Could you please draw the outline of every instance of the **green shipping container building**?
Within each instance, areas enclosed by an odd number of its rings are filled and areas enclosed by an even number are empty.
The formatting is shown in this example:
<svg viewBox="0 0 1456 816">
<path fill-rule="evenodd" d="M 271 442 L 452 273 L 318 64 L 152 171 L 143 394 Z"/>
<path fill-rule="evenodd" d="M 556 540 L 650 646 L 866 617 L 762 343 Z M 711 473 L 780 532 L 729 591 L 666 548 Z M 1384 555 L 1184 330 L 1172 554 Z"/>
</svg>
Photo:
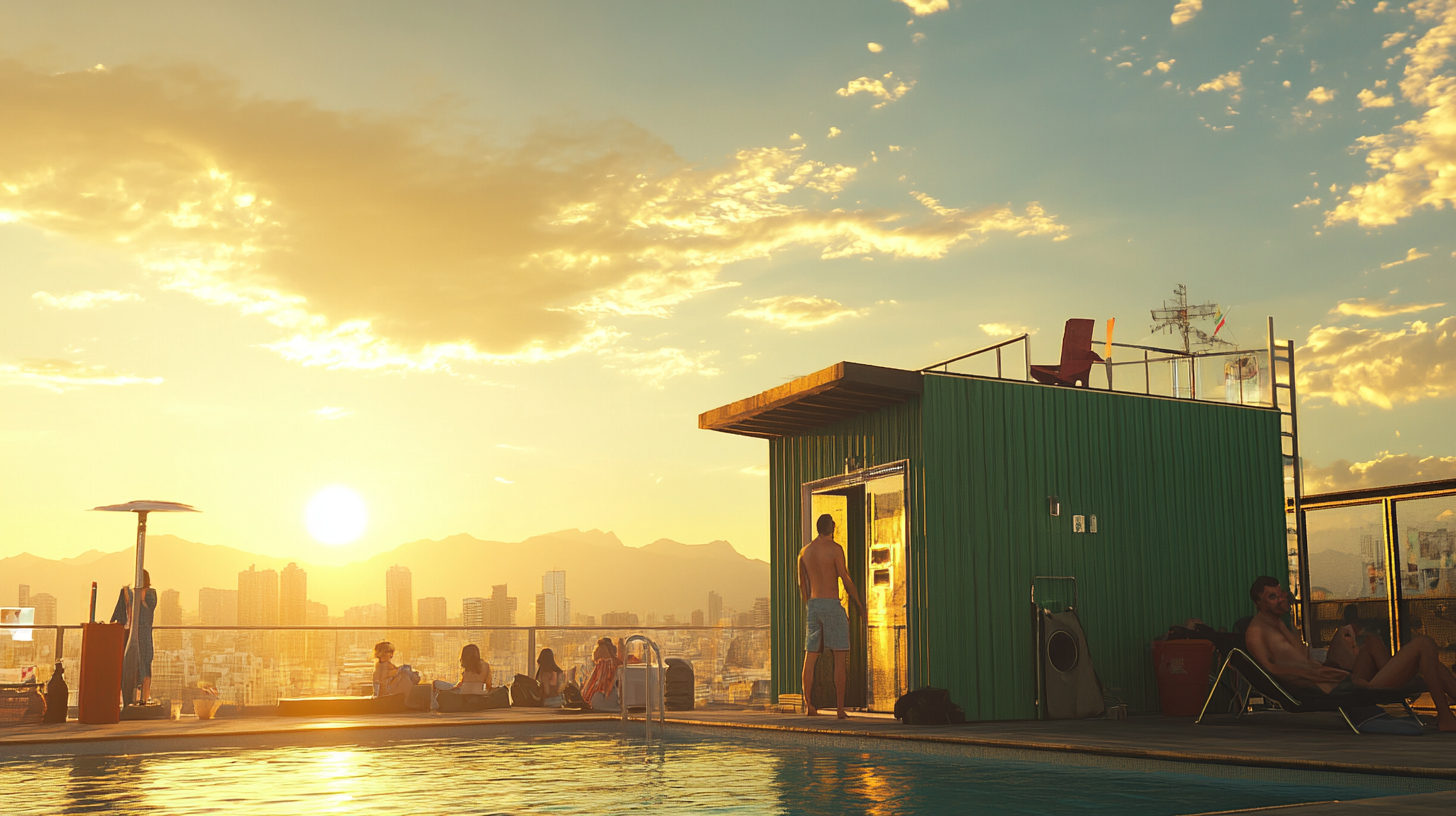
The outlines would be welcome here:
<svg viewBox="0 0 1456 816">
<path fill-rule="evenodd" d="M 773 694 L 799 694 L 804 642 L 804 605 L 799 594 L 796 558 L 819 514 L 831 514 L 869 614 L 852 613 L 848 706 L 886 712 L 904 691 L 929 685 L 948 689 L 971 721 L 1038 717 L 1038 633 L 1031 597 L 1036 576 L 1074 576 L 1078 610 L 1094 666 L 1105 687 L 1137 713 L 1159 708 L 1149 643 L 1173 625 L 1194 617 L 1220 628 L 1253 611 L 1246 592 L 1256 576 L 1287 574 L 1280 414 L 1271 409 L 843 363 L 700 416 L 700 428 L 769 439 L 771 529 Z M 1072 600 L 1069 580 L 1039 580 L 1036 599 L 1048 605 Z"/>
</svg>

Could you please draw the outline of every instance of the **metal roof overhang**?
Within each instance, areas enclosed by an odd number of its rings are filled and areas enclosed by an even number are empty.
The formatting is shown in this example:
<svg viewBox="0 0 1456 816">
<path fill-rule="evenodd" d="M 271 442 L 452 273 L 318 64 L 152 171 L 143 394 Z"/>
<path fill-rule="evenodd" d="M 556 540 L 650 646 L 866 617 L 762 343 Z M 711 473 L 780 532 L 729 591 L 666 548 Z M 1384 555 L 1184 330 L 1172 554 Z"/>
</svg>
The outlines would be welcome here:
<svg viewBox="0 0 1456 816">
<path fill-rule="evenodd" d="M 699 416 L 699 428 L 759 438 L 776 438 L 799 433 L 891 405 L 907 402 L 921 395 L 923 388 L 923 375 L 919 372 L 842 361 L 832 366 L 756 395 L 704 413 Z"/>
</svg>

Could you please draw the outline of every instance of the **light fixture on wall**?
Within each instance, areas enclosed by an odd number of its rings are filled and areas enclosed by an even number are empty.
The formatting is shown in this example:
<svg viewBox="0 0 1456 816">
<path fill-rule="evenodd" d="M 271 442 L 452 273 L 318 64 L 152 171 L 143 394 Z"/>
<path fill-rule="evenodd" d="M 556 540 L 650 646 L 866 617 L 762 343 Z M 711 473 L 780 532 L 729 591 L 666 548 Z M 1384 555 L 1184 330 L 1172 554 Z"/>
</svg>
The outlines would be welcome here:
<svg viewBox="0 0 1456 816">
<path fill-rule="evenodd" d="M 1052 516 L 1060 516 L 1060 504 L 1059 499 L 1056 495 L 1047 496 L 1049 515 Z"/>
</svg>

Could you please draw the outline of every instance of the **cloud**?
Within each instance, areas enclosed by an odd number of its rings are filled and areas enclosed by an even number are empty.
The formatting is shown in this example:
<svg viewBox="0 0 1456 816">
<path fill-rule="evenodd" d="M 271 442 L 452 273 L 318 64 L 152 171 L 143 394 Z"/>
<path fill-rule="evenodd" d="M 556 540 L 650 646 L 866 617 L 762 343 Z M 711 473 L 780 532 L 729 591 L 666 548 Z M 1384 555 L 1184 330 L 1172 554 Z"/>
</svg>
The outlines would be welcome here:
<svg viewBox="0 0 1456 816">
<path fill-rule="evenodd" d="M 1429 253 L 1424 253 L 1415 248 L 1410 248 L 1404 258 L 1394 261 L 1380 264 L 1380 269 L 1387 269 L 1427 257 L 1429 257 Z"/>
<path fill-rule="evenodd" d="M 868 50 L 873 53 L 879 53 L 883 51 L 884 47 L 882 44 L 874 42 L 869 42 L 867 45 Z"/>
<path fill-rule="evenodd" d="M 1372 181 L 1350 186 L 1348 198 L 1326 213 L 1326 225 L 1353 221 L 1364 227 L 1393 225 L 1419 209 L 1440 209 L 1456 201 L 1456 174 L 1450 171 L 1456 164 L 1456 76 L 1448 69 L 1456 43 L 1456 0 L 1417 0 L 1406 5 L 1419 23 L 1431 26 L 1406 52 L 1409 56 L 1400 85 L 1401 97 L 1422 113 L 1398 124 L 1386 133 L 1358 138 L 1357 148 L 1365 151 Z"/>
<path fill-rule="evenodd" d="M 622 371 L 641 380 L 645 384 L 660 390 L 668 379 L 694 374 L 707 377 L 716 376 L 721 372 L 709 362 L 717 352 L 712 351 L 693 354 L 677 348 L 664 347 L 645 351 L 615 350 L 604 354 L 604 367 Z"/>
<path fill-rule="evenodd" d="M 624 122 L 547 123 L 511 147 L 482 143 L 468 124 L 431 116 L 324 110 L 310 102 L 245 96 L 234 81 L 197 66 L 134 67 L 52 74 L 0 60 L 0 212 L 10 221 L 130 253 L 161 286 L 272 324 L 279 338 L 265 347 L 301 365 L 354 369 L 448 370 L 461 362 L 519 364 L 620 348 L 629 335 L 620 320 L 635 316 L 664 317 L 685 300 L 734 284 L 719 278 L 726 266 L 791 247 L 816 247 L 824 259 L 878 253 L 895 257 L 934 258 L 995 233 L 1060 235 L 1064 228 L 1037 206 L 1018 216 L 1004 206 L 946 216 L 819 206 L 855 180 L 856 168 L 808 159 L 803 148 L 747 148 L 711 165 L 691 165 L 648 133 Z M 624 349 L 623 370 L 656 351 Z"/>
<path fill-rule="evenodd" d="M 741 308 L 729 313 L 730 317 L 740 317 L 762 321 L 790 330 L 812 329 L 832 323 L 843 318 L 864 316 L 869 311 L 852 309 L 834 300 L 809 296 L 779 296 L 753 301 L 755 308 Z"/>
<path fill-rule="evenodd" d="M 1228 72 L 1198 86 L 1196 92 L 1216 92 L 1229 91 L 1231 101 L 1240 101 L 1243 87 L 1241 71 L 1236 70 Z"/>
<path fill-rule="evenodd" d="M 1317 86 L 1308 92 L 1306 99 L 1312 101 L 1316 104 L 1323 104 L 1333 100 L 1336 94 L 1335 91 L 1326 88 L 1322 86 Z"/>
<path fill-rule="evenodd" d="M 353 411 L 345 408 L 330 406 L 324 406 L 311 412 L 317 419 L 327 421 L 341 419 L 353 415 Z"/>
<path fill-rule="evenodd" d="M 1175 6 L 1170 18 L 1172 25 L 1176 27 L 1194 19 L 1203 8 L 1203 0 L 1179 0 Z"/>
<path fill-rule="evenodd" d="M 1037 329 L 1014 323 L 985 323 L 978 325 L 980 329 L 989 336 L 996 337 L 1007 337 L 1023 334 L 1036 335 Z"/>
<path fill-rule="evenodd" d="M 894 0 L 910 8 L 916 16 L 927 16 L 940 11 L 948 10 L 949 6 L 948 0 Z"/>
<path fill-rule="evenodd" d="M 112 290 L 98 290 L 96 291 L 81 291 L 59 296 L 43 291 L 36 292 L 31 296 L 35 300 L 50 307 L 68 310 L 76 310 L 98 308 L 114 303 L 143 300 L 139 294 Z"/>
<path fill-rule="evenodd" d="M 516 483 L 512 480 L 510 480 L 499 476 L 493 477 L 496 482 L 509 485 Z"/>
<path fill-rule="evenodd" d="M 1326 467 L 1304 467 L 1303 472 L 1304 492 L 1317 493 L 1364 488 L 1385 487 L 1407 483 L 1456 478 L 1456 456 L 1419 458 L 1408 453 L 1392 454 L 1387 451 L 1374 460 L 1352 463 L 1347 460 L 1337 460 Z"/>
<path fill-rule="evenodd" d="M 755 477 L 765 477 L 770 474 L 767 467 L 759 465 L 752 465 L 742 468 L 739 472 L 743 474 Z"/>
<path fill-rule="evenodd" d="M 1357 98 L 1361 101 L 1360 109 L 1393 107 L 1394 103 L 1393 96 L 1379 96 L 1373 91 L 1369 89 L 1363 89 L 1357 94 Z"/>
<path fill-rule="evenodd" d="M 912 35 L 911 39 L 913 44 L 919 44 L 924 42 L 926 38 L 926 34 L 922 32 L 917 32 Z"/>
<path fill-rule="evenodd" d="M 1307 196 L 1304 200 L 1299 203 L 1292 205 L 1292 208 L 1299 209 L 1297 208 L 1316 206 L 1320 204 L 1321 199 Z"/>
<path fill-rule="evenodd" d="M 1410 33 L 1402 31 L 1393 33 L 1387 36 L 1382 43 L 1382 48 L 1389 48 L 1394 46 L 1406 39 Z"/>
<path fill-rule="evenodd" d="M 1352 300 L 1340 302 L 1331 312 L 1345 315 L 1374 318 L 1388 317 L 1397 315 L 1415 313 L 1445 306 L 1445 303 L 1390 305 L 1382 301 L 1368 301 L 1363 298 L 1357 298 Z"/>
<path fill-rule="evenodd" d="M 1405 328 L 1388 332 L 1371 329 L 1314 326 L 1298 353 L 1298 385 L 1303 399 L 1326 398 L 1340 405 L 1370 404 L 1384 409 L 1425 398 L 1437 398 L 1456 395 L 1456 317 L 1446 317 L 1433 325 L 1422 321 L 1413 321 Z"/>
<path fill-rule="evenodd" d="M 831 126 L 827 134 L 826 138 L 832 139 L 842 134 L 842 132 L 838 127 Z"/>
<path fill-rule="evenodd" d="M 873 79 L 866 77 L 861 77 L 850 81 L 846 87 L 836 90 L 836 94 L 846 98 L 861 93 L 866 93 L 882 101 L 872 107 L 879 109 L 892 102 L 899 100 L 914 87 L 915 81 L 906 82 L 895 80 L 892 72 L 886 73 L 882 79 Z M 887 86 L 883 80 L 889 80 L 891 84 Z"/>
<path fill-rule="evenodd" d="M 120 386 L 140 384 L 160 384 L 164 380 L 159 377 L 141 377 L 130 374 L 112 372 L 100 365 L 86 365 L 79 362 L 57 359 L 24 360 L 18 364 L 0 364 L 0 386 L 15 385 L 27 385 L 59 393 L 78 389 L 89 386 Z"/>
</svg>

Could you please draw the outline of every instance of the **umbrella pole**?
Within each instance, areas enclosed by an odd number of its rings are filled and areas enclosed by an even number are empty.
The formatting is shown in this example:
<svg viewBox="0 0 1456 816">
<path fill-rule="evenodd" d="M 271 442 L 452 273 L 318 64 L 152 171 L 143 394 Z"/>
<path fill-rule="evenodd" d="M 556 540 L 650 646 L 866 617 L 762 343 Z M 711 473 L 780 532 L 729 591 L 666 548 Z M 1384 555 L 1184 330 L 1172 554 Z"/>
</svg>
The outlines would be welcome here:
<svg viewBox="0 0 1456 816">
<path fill-rule="evenodd" d="M 139 684 L 140 648 L 139 624 L 144 590 L 143 585 L 144 555 L 148 511 L 138 511 L 138 520 L 136 546 L 136 563 L 129 621 L 129 634 L 124 658 L 122 675 L 123 699 L 126 705 L 133 705 L 133 696 Z M 141 700 L 141 705 L 147 701 Z"/>
</svg>

